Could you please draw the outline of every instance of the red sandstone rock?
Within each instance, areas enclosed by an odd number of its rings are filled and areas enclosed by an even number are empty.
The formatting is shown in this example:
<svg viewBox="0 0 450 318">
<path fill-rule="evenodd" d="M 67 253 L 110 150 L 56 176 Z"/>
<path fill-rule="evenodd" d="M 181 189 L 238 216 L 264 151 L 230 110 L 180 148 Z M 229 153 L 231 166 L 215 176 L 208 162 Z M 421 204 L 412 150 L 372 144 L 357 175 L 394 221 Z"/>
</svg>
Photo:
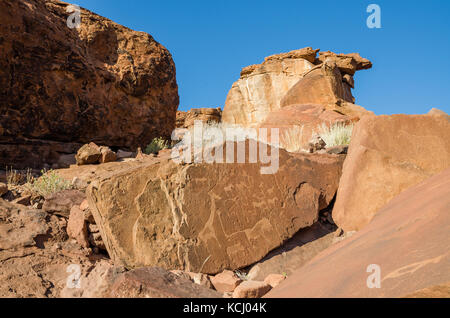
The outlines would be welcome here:
<svg viewBox="0 0 450 318">
<path fill-rule="evenodd" d="M 13 163 L 24 168 L 31 167 L 42 167 L 42 163 L 57 163 L 60 154 L 72 154 L 83 144 L 94 140 L 99 144 L 133 150 L 140 146 L 146 146 L 153 138 L 161 136 L 168 138 L 175 127 L 175 114 L 179 102 L 175 67 L 171 54 L 148 34 L 131 30 L 86 10 L 81 10 L 81 24 L 79 29 L 70 29 L 67 25 L 68 14 L 66 10 L 69 4 L 55 0 L 29 0 L 25 1 L 1 0 L 0 5 L 0 93 L 2 100 L 0 119 L 0 162 L 2 166 Z"/>
<path fill-rule="evenodd" d="M 269 297 L 403 297 L 432 286 L 441 285 L 450 281 L 450 255 L 448 251 L 450 244 L 450 216 L 449 212 L 450 200 L 450 168 L 430 178 L 419 184 L 406 190 L 392 200 L 380 210 L 370 223 L 358 232 L 322 252 L 307 264 L 288 277 L 284 282 L 265 296 Z M 366 272 L 370 264 L 380 265 L 380 288 L 368 288 L 367 281 L 374 272 Z"/>
<path fill-rule="evenodd" d="M 417 115 L 393 115 L 391 116 L 378 116 L 366 117 L 356 124 L 344 166 L 335 205 L 333 211 L 333 218 L 338 226 L 346 231 L 359 230 L 369 223 L 378 211 L 393 198 L 408 188 L 450 167 L 450 123 L 445 116 Z"/>
<path fill-rule="evenodd" d="M 67 228 L 67 233 L 69 237 L 73 238 L 82 246 L 86 248 L 89 247 L 88 235 L 84 212 L 77 206 L 73 206 L 70 212 Z"/>
<path fill-rule="evenodd" d="M 269 285 L 273 288 L 277 286 L 283 281 L 286 279 L 286 276 L 281 274 L 269 274 L 264 280 L 265 283 Z"/>
<path fill-rule="evenodd" d="M 268 283 L 259 281 L 245 281 L 239 285 L 234 291 L 232 297 L 235 298 L 260 298 L 269 292 L 272 288 Z"/>
<path fill-rule="evenodd" d="M 233 271 L 225 270 L 223 272 L 211 277 L 211 282 L 214 287 L 218 292 L 223 293 L 228 292 L 232 292 L 235 290 L 238 285 L 242 283 L 242 281 Z"/>
<path fill-rule="evenodd" d="M 46 198 L 43 206 L 43 210 L 50 213 L 54 213 L 65 217 L 69 217 L 70 212 L 73 206 L 78 206 L 86 199 L 86 195 L 82 192 L 77 190 L 64 190 L 53 194 Z"/>
</svg>

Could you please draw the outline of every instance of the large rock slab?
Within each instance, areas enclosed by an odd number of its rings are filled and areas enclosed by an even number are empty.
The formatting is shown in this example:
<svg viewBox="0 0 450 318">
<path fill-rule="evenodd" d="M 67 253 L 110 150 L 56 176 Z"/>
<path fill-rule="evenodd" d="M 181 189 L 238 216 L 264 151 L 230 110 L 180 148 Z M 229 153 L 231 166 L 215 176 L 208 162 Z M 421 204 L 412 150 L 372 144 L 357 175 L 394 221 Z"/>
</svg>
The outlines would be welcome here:
<svg viewBox="0 0 450 318">
<path fill-rule="evenodd" d="M 270 292 L 266 297 L 402 297 L 431 286 L 441 285 L 450 281 L 450 253 L 448 248 L 450 244 L 450 168 L 405 191 L 383 207 L 370 224 L 352 236 L 325 250 Z M 374 273 L 366 271 L 370 264 L 380 265 L 380 288 L 368 288 L 367 281 Z"/>
<path fill-rule="evenodd" d="M 346 231 L 359 230 L 369 223 L 379 209 L 404 190 L 450 167 L 450 123 L 445 116 L 421 115 L 394 115 L 390 116 L 377 116 L 365 117 L 355 126 L 340 182 L 336 203 L 333 210 L 333 218 L 338 226 Z"/>
<path fill-rule="evenodd" d="M 134 162 L 115 165 L 115 169 L 92 181 L 87 191 L 88 201 L 111 258 L 129 267 L 159 266 L 168 269 L 179 269 L 194 272 L 217 273 L 225 269 L 237 269 L 254 263 L 295 234 L 300 229 L 312 225 L 318 218 L 318 212 L 329 205 L 337 189 L 343 157 L 331 155 L 290 154 L 280 149 L 279 154 L 279 168 L 276 173 L 264 175 L 260 172 L 261 163 L 247 163 L 238 164 L 176 164 L 169 156 L 144 159 L 138 164 Z"/>
<path fill-rule="evenodd" d="M 60 143 L 83 144 L 94 140 L 98 144 L 135 150 L 148 144 L 155 137 L 169 137 L 175 126 L 175 115 L 179 100 L 177 89 L 175 66 L 169 51 L 146 33 L 133 31 L 82 8 L 80 28 L 71 29 L 66 25 L 69 15 L 66 11 L 69 4 L 54 0 L 31 0 L 25 1 L 6 0 L 0 2 L 0 116 L 0 164 L 14 164 L 16 168 L 41 167 L 43 163 L 57 163 L 58 155 L 75 153 L 77 148 L 72 146 L 64 148 Z M 59 149 L 51 150 L 48 142 L 54 142 Z M 26 150 L 31 151 L 32 156 L 26 154 Z"/>
</svg>

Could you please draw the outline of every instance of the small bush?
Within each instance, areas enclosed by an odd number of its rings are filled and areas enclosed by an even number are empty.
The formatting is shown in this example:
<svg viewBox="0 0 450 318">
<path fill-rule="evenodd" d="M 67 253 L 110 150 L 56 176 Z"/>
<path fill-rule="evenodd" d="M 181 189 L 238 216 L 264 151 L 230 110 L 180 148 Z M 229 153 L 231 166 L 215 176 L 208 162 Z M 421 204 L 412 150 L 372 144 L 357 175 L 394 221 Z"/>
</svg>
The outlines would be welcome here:
<svg viewBox="0 0 450 318">
<path fill-rule="evenodd" d="M 156 154 L 161 150 L 168 148 L 169 148 L 169 144 L 168 141 L 163 139 L 164 138 L 158 137 L 160 138 L 154 138 L 150 144 L 145 148 L 144 153 L 147 154 Z"/>
<path fill-rule="evenodd" d="M 326 148 L 342 145 L 349 145 L 351 140 L 352 133 L 354 125 L 353 124 L 347 125 L 343 123 L 335 123 L 334 125 L 328 126 L 324 124 L 320 127 L 318 135 L 323 139 L 326 144 Z"/>
<path fill-rule="evenodd" d="M 41 177 L 36 179 L 32 177 L 28 179 L 27 186 L 29 190 L 40 195 L 41 196 L 45 197 L 54 193 L 73 188 L 72 185 L 66 180 L 59 176 L 56 172 L 52 170 L 47 171 L 42 169 L 41 173 L 42 173 Z"/>
<path fill-rule="evenodd" d="M 283 135 L 281 136 L 280 145 L 284 149 L 289 152 L 298 152 L 303 150 L 302 139 L 303 134 L 304 126 L 299 126 L 295 125 L 290 128 L 284 131 Z"/>
</svg>

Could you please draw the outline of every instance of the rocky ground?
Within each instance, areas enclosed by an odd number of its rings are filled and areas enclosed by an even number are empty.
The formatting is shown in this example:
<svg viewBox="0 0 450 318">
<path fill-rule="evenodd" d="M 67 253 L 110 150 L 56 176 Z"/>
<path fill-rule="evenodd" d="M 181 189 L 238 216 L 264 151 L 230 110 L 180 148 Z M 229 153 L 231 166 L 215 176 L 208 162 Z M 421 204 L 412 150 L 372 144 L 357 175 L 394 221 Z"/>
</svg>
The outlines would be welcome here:
<svg viewBox="0 0 450 318">
<path fill-rule="evenodd" d="M 263 63 L 244 67 L 229 92 L 224 108 L 196 108 L 186 112 L 177 111 L 178 101 L 175 66 L 169 52 L 146 33 L 136 32 L 82 9 L 83 26 L 77 31 L 66 28 L 65 3 L 55 0 L 0 1 L 0 67 L 0 166 L 0 217 L 0 297 L 225 297 L 244 298 L 275 297 L 449 297 L 450 267 L 450 201 L 450 115 L 433 108 L 428 114 L 377 116 L 357 104 L 351 90 L 355 88 L 354 73 L 372 68 L 372 63 L 356 53 L 338 54 L 309 47 L 267 57 Z M 184 155 L 199 154 L 185 146 L 176 148 L 177 141 L 185 142 L 199 120 L 211 131 L 222 132 L 229 128 L 270 130 L 266 140 L 259 134 L 243 140 L 224 140 L 217 144 L 207 144 L 205 156 L 224 152 L 232 162 L 179 162 Z M 270 154 L 278 153 L 276 168 L 264 173 L 272 162 L 252 161 L 250 151 L 254 145 Z M 368 279 L 370 265 L 382 270 L 371 289 Z M 227 154 L 228 147 L 245 150 L 244 162 L 237 163 L 238 153 Z M 280 129 L 279 144 L 273 144 L 272 128 Z M 182 129 L 176 140 L 169 140 L 174 128 Z"/>
</svg>

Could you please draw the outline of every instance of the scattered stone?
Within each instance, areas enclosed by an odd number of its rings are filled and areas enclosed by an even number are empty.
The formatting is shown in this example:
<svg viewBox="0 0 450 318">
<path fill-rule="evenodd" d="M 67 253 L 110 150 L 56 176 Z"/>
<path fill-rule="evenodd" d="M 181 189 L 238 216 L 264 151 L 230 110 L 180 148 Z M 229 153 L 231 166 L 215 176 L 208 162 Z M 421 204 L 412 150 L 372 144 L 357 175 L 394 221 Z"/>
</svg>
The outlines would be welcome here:
<svg viewBox="0 0 450 318">
<path fill-rule="evenodd" d="M 120 275 L 115 281 L 108 296 L 116 298 L 222 298 L 223 295 L 211 289 L 195 284 L 189 279 L 178 276 L 161 268 L 155 267 L 145 267 L 126 272 Z"/>
<path fill-rule="evenodd" d="M 75 239 L 82 247 L 89 248 L 88 234 L 83 210 L 82 212 L 79 207 L 73 206 L 71 209 L 67 227 L 67 232 L 70 237 Z"/>
<path fill-rule="evenodd" d="M 242 281 L 234 272 L 229 270 L 226 270 L 212 277 L 211 278 L 211 282 L 214 287 L 218 292 L 222 293 L 229 292 L 233 292 L 240 283 L 241 285 Z"/>
<path fill-rule="evenodd" d="M 272 288 L 268 283 L 260 281 L 244 281 L 234 290 L 232 298 L 260 298 L 269 292 Z"/>
<path fill-rule="evenodd" d="M 196 273 L 188 272 L 188 274 L 193 281 L 195 283 L 208 288 L 213 289 L 214 289 L 214 287 L 212 283 L 209 275 L 201 273 Z"/>
<path fill-rule="evenodd" d="M 100 149 L 101 155 L 99 161 L 99 163 L 104 163 L 113 162 L 117 160 L 117 156 L 115 152 L 113 152 L 110 148 L 105 146 L 101 146 Z"/>
<path fill-rule="evenodd" d="M 129 152 L 121 150 L 118 150 L 117 155 L 116 153 L 117 159 L 117 160 L 129 158 L 133 158 L 134 157 L 134 153 L 133 152 Z"/>
<path fill-rule="evenodd" d="M 286 276 L 281 274 L 269 274 L 264 280 L 265 283 L 269 285 L 273 288 L 277 286 L 283 281 L 286 279 Z"/>
<path fill-rule="evenodd" d="M 91 142 L 91 143 L 83 145 L 78 151 L 76 155 L 76 161 L 77 165 L 83 165 L 94 164 L 98 163 L 102 155 L 100 148 L 100 147 L 95 144 L 96 143 Z"/>
<path fill-rule="evenodd" d="M 78 206 L 86 199 L 86 195 L 82 192 L 77 190 L 64 190 L 53 194 L 46 198 L 42 208 L 45 211 L 49 213 L 53 213 L 60 216 L 69 217 L 71 209 L 74 205 Z"/>
</svg>

